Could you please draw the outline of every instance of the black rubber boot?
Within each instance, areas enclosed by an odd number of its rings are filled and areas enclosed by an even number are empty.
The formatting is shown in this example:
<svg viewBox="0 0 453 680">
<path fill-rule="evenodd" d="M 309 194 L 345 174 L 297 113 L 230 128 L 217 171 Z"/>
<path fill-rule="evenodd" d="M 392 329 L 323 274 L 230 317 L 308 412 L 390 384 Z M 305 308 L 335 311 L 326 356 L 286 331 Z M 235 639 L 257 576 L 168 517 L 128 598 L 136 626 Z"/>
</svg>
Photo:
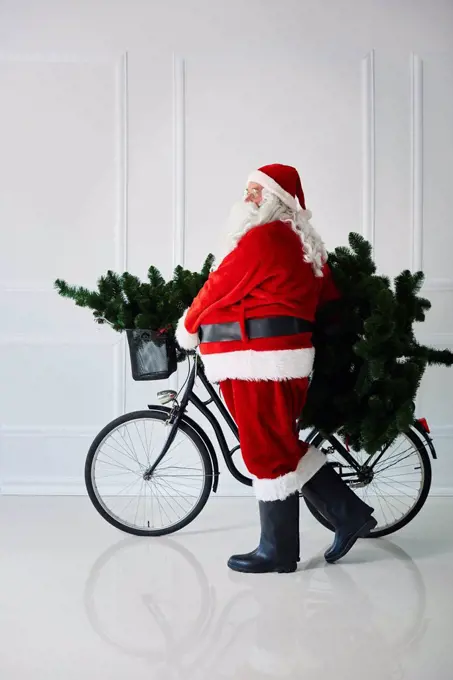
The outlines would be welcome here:
<svg viewBox="0 0 453 680">
<path fill-rule="evenodd" d="M 326 562 L 332 563 L 337 561 L 346 555 L 359 538 L 368 536 L 370 532 L 377 524 L 376 520 L 371 516 L 374 510 L 359 498 L 337 473 L 331 465 L 326 464 L 303 486 L 302 493 L 315 507 L 335 528 L 335 538 L 333 544 L 325 553 Z"/>
<path fill-rule="evenodd" d="M 229 568 L 235 571 L 247 573 L 266 573 L 270 572 L 287 573 L 296 571 L 297 564 L 300 559 L 299 514 L 299 494 L 294 494 L 282 501 L 259 502 L 261 529 L 261 539 L 258 548 L 253 552 L 243 555 L 235 555 L 231 557 L 228 563 Z"/>
</svg>

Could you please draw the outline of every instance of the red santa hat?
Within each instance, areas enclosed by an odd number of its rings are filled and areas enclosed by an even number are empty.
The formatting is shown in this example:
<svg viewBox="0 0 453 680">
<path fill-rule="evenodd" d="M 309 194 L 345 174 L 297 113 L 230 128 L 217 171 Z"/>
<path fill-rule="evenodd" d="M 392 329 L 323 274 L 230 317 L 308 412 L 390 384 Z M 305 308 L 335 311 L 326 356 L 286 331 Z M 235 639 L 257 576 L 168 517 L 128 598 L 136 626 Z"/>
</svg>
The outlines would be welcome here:
<svg viewBox="0 0 453 680">
<path fill-rule="evenodd" d="M 278 196 L 285 205 L 296 212 L 299 204 L 302 209 L 306 211 L 305 199 L 299 174 L 296 168 L 290 166 L 279 164 L 271 164 L 260 168 L 252 173 L 248 178 L 248 182 L 253 182 L 261 185 L 272 194 Z"/>
</svg>

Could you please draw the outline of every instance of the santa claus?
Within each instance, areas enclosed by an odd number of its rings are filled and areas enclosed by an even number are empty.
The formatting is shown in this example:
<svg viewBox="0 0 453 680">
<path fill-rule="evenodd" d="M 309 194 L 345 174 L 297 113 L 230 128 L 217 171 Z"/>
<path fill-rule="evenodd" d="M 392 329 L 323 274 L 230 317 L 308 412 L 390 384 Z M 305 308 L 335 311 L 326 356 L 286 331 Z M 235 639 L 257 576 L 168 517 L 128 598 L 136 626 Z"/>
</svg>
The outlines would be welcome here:
<svg viewBox="0 0 453 680">
<path fill-rule="evenodd" d="M 199 347 L 208 379 L 220 384 L 223 397 L 238 426 L 242 454 L 247 467 L 254 478 L 254 490 L 259 503 L 261 526 L 261 538 L 258 548 L 249 554 L 232 556 L 228 563 L 231 569 L 244 572 L 290 572 L 296 570 L 299 559 L 299 491 L 303 493 L 336 529 L 334 543 L 325 555 L 327 562 L 335 562 L 348 552 L 359 537 L 365 537 L 376 525 L 372 508 L 362 502 L 326 461 L 325 455 L 319 450 L 299 440 L 296 424 L 304 406 L 314 359 L 312 332 L 318 306 L 337 295 L 327 262 L 327 253 L 321 238 L 310 223 L 311 212 L 307 210 L 299 174 L 294 167 L 276 164 L 262 167 L 250 175 L 244 199 L 233 209 L 230 251 L 211 275 L 205 285 L 178 324 L 177 341 L 185 350 Z"/>
</svg>

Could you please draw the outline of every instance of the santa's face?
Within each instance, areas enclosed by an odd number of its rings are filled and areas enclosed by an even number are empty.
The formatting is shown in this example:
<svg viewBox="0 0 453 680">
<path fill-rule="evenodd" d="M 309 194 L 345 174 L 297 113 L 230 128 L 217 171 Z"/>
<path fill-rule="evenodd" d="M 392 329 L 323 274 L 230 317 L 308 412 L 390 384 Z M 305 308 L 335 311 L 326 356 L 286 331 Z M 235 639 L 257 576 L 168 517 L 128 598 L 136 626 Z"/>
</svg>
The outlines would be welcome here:
<svg viewBox="0 0 453 680">
<path fill-rule="evenodd" d="M 277 211 L 280 210 L 281 204 L 277 197 L 271 194 L 260 185 L 250 183 L 247 188 L 244 197 L 233 206 L 228 222 L 228 231 L 230 235 L 235 240 L 246 232 L 249 228 L 272 221 Z"/>
<path fill-rule="evenodd" d="M 260 185 L 253 183 L 249 183 L 242 199 L 233 205 L 226 227 L 227 234 L 221 248 L 222 254 L 233 249 L 241 238 L 252 227 L 267 223 L 280 217 L 284 208 L 278 198 L 271 194 Z"/>
<path fill-rule="evenodd" d="M 244 198 L 245 202 L 249 202 L 254 203 L 258 208 L 261 204 L 263 199 L 263 187 L 259 184 L 253 182 L 249 182 L 246 190 Z"/>
</svg>

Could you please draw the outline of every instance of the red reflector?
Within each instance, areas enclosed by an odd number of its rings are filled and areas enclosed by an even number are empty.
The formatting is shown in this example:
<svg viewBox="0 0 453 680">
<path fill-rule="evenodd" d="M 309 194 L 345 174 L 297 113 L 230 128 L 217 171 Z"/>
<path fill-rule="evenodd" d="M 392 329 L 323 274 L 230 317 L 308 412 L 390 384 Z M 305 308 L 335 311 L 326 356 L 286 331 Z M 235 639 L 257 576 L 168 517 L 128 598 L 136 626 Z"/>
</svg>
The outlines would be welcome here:
<svg viewBox="0 0 453 680">
<path fill-rule="evenodd" d="M 427 421 L 426 418 L 419 418 L 418 421 L 426 433 L 430 433 L 430 429 Z"/>
</svg>

